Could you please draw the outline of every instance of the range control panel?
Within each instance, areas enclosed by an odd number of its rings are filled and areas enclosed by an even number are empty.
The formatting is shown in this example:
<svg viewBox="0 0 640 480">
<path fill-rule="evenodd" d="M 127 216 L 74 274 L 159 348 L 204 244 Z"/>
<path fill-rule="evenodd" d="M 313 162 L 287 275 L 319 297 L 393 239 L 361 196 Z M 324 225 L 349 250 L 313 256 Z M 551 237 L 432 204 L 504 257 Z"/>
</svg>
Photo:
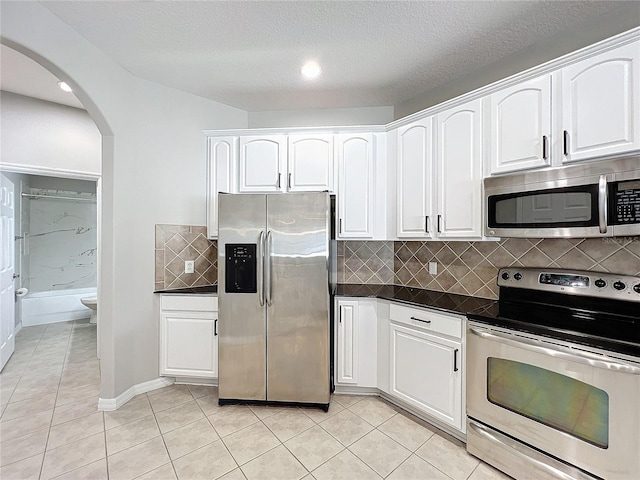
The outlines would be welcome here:
<svg viewBox="0 0 640 480">
<path fill-rule="evenodd" d="M 500 268 L 497 281 L 498 286 L 505 287 L 518 288 L 588 296 L 640 302 L 640 277 L 629 276 L 606 273 L 584 271 L 553 269 L 545 269 L 518 267 Z"/>
</svg>

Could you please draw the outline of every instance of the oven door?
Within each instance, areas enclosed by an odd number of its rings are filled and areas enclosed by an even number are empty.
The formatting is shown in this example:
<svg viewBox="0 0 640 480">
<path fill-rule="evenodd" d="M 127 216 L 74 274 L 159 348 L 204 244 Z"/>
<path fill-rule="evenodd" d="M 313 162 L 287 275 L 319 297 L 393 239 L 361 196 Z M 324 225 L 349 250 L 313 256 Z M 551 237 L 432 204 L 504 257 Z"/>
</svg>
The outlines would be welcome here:
<svg viewBox="0 0 640 480">
<path fill-rule="evenodd" d="M 576 467 L 608 480 L 626 480 L 640 477 L 640 410 L 637 405 L 640 394 L 640 363 L 610 357 L 600 352 L 574 348 L 565 342 L 552 340 L 469 321 L 467 336 L 467 413 L 469 417 Z"/>
</svg>

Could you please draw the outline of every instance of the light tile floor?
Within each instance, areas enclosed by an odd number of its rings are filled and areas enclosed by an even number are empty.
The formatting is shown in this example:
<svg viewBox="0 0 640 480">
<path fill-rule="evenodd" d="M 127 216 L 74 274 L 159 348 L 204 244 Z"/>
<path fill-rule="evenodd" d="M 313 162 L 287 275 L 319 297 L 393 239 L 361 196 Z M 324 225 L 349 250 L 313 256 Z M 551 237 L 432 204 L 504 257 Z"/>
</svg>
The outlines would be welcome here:
<svg viewBox="0 0 640 480">
<path fill-rule="evenodd" d="M 99 365 L 95 355 L 96 327 L 83 321 L 22 328 L 16 338 L 16 351 L 0 376 L 0 476 L 1 480 L 20 479 L 173 479 L 188 480 L 211 479 L 239 480 L 302 479 L 370 479 L 497 480 L 509 478 L 467 454 L 460 442 L 413 418 L 377 397 L 334 395 L 328 414 L 318 409 L 234 406 L 218 407 L 216 387 L 175 385 L 137 396 L 115 412 L 98 412 L 97 405 L 99 390 Z"/>
</svg>

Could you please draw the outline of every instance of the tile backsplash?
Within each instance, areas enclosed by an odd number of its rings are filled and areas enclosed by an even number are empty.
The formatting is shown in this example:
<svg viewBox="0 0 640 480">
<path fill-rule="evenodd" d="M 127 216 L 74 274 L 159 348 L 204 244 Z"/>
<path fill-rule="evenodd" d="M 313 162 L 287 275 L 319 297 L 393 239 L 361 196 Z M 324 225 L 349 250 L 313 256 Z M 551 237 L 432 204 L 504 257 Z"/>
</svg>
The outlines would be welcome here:
<svg viewBox="0 0 640 480">
<path fill-rule="evenodd" d="M 206 239 L 206 226 L 166 225 L 155 225 L 155 290 L 172 289 L 196 286 L 216 284 L 218 279 L 217 264 L 217 242 Z M 184 273 L 184 263 L 188 260 L 194 260 L 194 273 Z"/>
<path fill-rule="evenodd" d="M 340 242 L 338 249 L 338 281 L 345 283 L 390 283 L 488 298 L 497 298 L 498 290 L 495 284 L 498 270 L 502 267 L 515 266 L 561 268 L 608 272 L 640 276 L 640 236 L 603 239 L 507 239 L 497 242 L 442 242 L 438 241 L 354 242 L 350 241 Z M 428 262 L 437 262 L 438 272 L 434 275 L 428 273 Z M 393 263 L 389 258 L 389 249 L 393 247 Z M 393 278 L 388 282 L 391 265 L 393 269 Z"/>
</svg>

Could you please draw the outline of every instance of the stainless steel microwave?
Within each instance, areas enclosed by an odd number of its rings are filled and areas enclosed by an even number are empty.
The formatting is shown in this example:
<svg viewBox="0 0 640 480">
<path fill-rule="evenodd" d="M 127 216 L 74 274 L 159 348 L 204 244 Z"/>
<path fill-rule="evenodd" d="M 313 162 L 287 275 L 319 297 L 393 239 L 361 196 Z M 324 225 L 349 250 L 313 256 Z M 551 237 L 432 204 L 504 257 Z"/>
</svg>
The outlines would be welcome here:
<svg viewBox="0 0 640 480">
<path fill-rule="evenodd" d="M 612 160 L 592 162 L 582 164 L 486 178 L 484 182 L 485 235 L 490 237 L 549 238 L 640 236 L 640 155 Z"/>
</svg>

